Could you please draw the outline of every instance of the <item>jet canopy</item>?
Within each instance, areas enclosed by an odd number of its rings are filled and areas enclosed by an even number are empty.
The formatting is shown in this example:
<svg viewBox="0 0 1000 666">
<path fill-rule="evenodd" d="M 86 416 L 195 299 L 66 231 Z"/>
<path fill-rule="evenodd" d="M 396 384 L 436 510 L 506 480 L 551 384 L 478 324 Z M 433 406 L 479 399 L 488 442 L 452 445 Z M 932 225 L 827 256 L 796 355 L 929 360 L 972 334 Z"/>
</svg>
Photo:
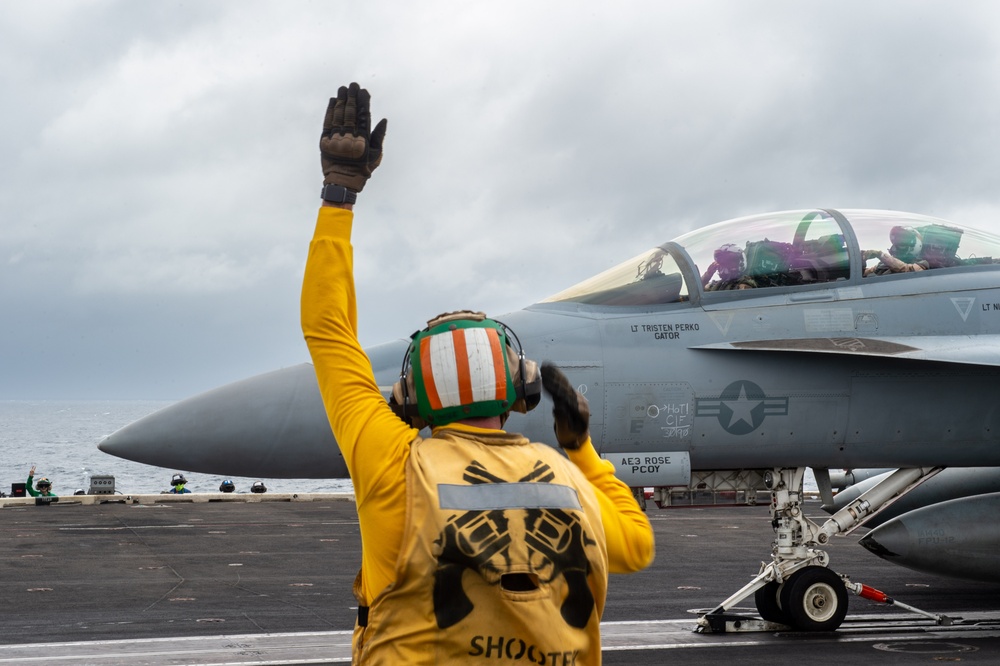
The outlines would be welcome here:
<svg viewBox="0 0 1000 666">
<path fill-rule="evenodd" d="M 958 270 L 975 266 L 1000 264 L 1000 237 L 937 218 L 897 211 L 816 209 L 775 212 L 734 219 L 689 232 L 544 300 L 607 306 L 644 306 L 686 302 L 710 293 L 737 292 L 749 289 L 802 288 L 818 285 L 886 279 L 890 276 L 925 277 L 940 272 L 934 269 Z"/>
</svg>

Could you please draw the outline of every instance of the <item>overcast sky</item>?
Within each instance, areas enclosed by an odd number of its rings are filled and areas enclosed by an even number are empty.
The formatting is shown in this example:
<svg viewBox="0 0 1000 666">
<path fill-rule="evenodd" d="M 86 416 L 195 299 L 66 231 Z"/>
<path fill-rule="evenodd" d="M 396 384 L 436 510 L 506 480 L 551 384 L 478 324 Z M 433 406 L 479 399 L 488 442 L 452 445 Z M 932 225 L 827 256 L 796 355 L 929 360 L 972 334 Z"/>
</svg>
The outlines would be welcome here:
<svg viewBox="0 0 1000 666">
<path fill-rule="evenodd" d="M 990 2 L 721 2 L 400 2 L 126 1 L 22 2 L 0 4 L 0 399 L 180 399 L 229 382 L 309 360 L 298 318 L 300 282 L 322 181 L 317 144 L 327 99 L 353 79 L 371 91 L 374 119 L 389 118 L 384 161 L 358 200 L 354 235 L 362 343 L 368 345 L 406 336 L 438 312 L 466 307 L 498 315 L 528 305 L 692 228 L 751 213 L 807 207 L 886 208 L 929 214 L 1000 233 L 1000 3 Z"/>
</svg>

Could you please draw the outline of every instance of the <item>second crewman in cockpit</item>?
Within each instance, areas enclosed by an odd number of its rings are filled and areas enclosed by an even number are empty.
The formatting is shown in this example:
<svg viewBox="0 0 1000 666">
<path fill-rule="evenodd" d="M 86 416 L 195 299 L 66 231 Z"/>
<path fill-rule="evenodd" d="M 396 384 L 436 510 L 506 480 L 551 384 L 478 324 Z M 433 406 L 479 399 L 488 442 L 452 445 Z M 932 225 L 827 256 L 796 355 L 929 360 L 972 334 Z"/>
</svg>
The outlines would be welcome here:
<svg viewBox="0 0 1000 666">
<path fill-rule="evenodd" d="M 892 244 L 888 252 L 881 250 L 868 250 L 864 252 L 864 260 L 879 259 L 879 264 L 874 267 L 865 269 L 864 276 L 879 275 L 927 270 L 930 266 L 928 262 L 921 258 L 923 246 L 921 233 L 910 227 L 894 226 L 890 232 L 890 239 Z"/>
</svg>

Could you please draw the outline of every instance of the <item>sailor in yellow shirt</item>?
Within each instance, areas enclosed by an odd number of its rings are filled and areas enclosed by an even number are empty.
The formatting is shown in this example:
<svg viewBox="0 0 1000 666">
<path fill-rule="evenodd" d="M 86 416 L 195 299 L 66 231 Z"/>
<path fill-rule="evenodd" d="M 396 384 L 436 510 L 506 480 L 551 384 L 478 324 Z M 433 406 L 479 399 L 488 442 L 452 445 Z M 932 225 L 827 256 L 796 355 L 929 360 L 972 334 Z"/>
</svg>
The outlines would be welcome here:
<svg viewBox="0 0 1000 666">
<path fill-rule="evenodd" d="M 362 565 L 354 587 L 360 610 L 353 643 L 355 664 L 600 664 L 599 624 L 606 594 L 608 572 L 634 572 L 653 560 L 654 540 L 650 524 L 625 485 L 614 476 L 612 464 L 599 458 L 590 440 L 588 404 L 555 366 L 527 361 L 512 330 L 482 314 L 464 311 L 439 317 L 414 336 L 389 404 L 380 394 L 369 361 L 358 341 L 351 236 L 355 198 L 381 160 L 386 120 L 371 128 L 368 92 L 353 82 L 329 102 L 320 143 L 324 178 L 323 197 L 305 271 L 301 305 L 302 329 L 311 353 L 327 415 L 354 484 L 362 541 Z M 556 438 L 565 453 L 501 429 L 510 410 L 526 411 L 537 405 L 543 385 L 553 399 Z M 431 427 L 429 438 L 420 434 L 424 426 Z"/>
</svg>

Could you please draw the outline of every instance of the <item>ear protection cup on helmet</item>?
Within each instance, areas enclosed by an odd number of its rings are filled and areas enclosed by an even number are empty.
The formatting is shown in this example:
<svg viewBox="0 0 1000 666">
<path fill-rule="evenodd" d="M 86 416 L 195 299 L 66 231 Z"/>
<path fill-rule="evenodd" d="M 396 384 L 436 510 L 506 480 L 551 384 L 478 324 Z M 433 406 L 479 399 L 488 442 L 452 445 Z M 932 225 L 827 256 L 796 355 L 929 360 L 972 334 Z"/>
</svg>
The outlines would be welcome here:
<svg viewBox="0 0 1000 666">
<path fill-rule="evenodd" d="M 542 390 L 542 384 L 539 364 L 529 359 L 524 358 L 522 351 L 514 352 L 513 347 L 508 347 L 508 355 L 515 354 L 518 360 L 517 371 L 514 376 L 514 380 L 518 397 L 511 409 L 519 413 L 526 413 L 532 410 L 539 404 Z"/>
<path fill-rule="evenodd" d="M 441 315 L 429 321 L 427 328 L 413 334 L 411 343 L 404 357 L 399 379 L 394 385 L 388 403 L 399 416 L 416 428 L 447 423 L 465 418 L 500 415 L 505 415 L 512 410 L 525 414 L 539 404 L 541 393 L 541 379 L 538 364 L 525 358 L 515 333 L 501 322 L 489 319 L 481 312 L 459 311 Z"/>
<path fill-rule="evenodd" d="M 400 374 L 400 379 L 394 383 L 388 401 L 389 405 L 396 414 L 410 426 L 419 430 L 429 425 L 419 416 L 416 405 L 410 401 L 410 396 L 415 396 L 416 392 L 413 386 L 413 378 L 405 371 L 406 365 L 404 361 L 404 368 Z M 410 356 L 408 350 L 406 357 Z"/>
</svg>

